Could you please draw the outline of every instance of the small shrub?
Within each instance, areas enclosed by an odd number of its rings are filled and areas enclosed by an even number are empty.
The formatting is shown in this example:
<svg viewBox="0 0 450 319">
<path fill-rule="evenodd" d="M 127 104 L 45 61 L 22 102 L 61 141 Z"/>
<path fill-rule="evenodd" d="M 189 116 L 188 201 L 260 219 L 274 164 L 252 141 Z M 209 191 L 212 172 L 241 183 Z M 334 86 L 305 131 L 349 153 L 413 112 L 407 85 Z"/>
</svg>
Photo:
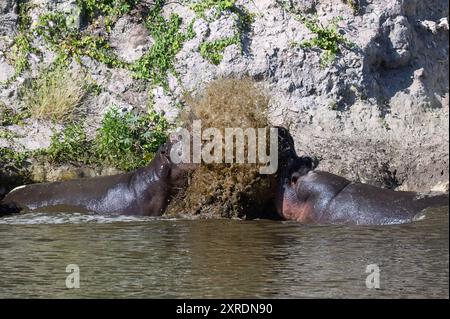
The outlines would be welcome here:
<svg viewBox="0 0 450 319">
<path fill-rule="evenodd" d="M 28 57 L 30 53 L 34 52 L 34 50 L 31 46 L 29 38 L 27 34 L 20 32 L 14 39 L 14 43 L 12 47 L 11 56 L 12 64 L 14 65 L 15 73 L 16 77 L 29 68 L 30 64 L 29 65 Z"/>
<path fill-rule="evenodd" d="M 50 145 L 45 153 L 51 161 L 59 163 L 72 162 L 77 162 L 87 164 L 91 163 L 93 161 L 92 156 L 92 143 L 88 140 L 85 132 L 82 126 L 77 124 L 70 124 L 62 131 L 52 136 Z"/>
<path fill-rule="evenodd" d="M 98 160 L 102 163 L 116 167 L 125 170 L 129 170 L 144 166 L 152 159 L 159 146 L 167 140 L 167 133 L 168 125 L 164 117 L 152 111 L 147 114 L 139 116 L 129 112 L 121 115 L 116 109 L 112 109 L 105 116 L 103 120 L 102 125 L 97 134 L 95 141 L 95 150 Z"/>
<path fill-rule="evenodd" d="M 9 169 L 17 171 L 23 169 L 26 163 L 26 161 L 29 155 L 27 152 L 16 152 L 9 148 L 1 147 L 0 148 L 0 169 Z"/>
<path fill-rule="evenodd" d="M 223 13 L 227 11 L 233 13 L 235 13 L 238 17 L 239 28 L 242 33 L 249 30 L 255 16 L 246 9 L 247 8 L 242 7 L 238 7 L 235 0 L 201 0 L 194 3 L 189 7 L 195 12 L 198 17 L 205 19 L 205 12 L 213 8 L 215 9 L 215 12 L 213 18 L 218 19 Z"/>
<path fill-rule="evenodd" d="M 102 122 L 102 126 L 98 129 L 96 136 L 92 141 L 88 139 L 84 130 L 80 124 L 70 124 L 61 132 L 53 135 L 51 141 L 51 145 L 44 153 L 50 160 L 58 163 L 75 162 L 86 164 L 91 164 L 111 166 L 123 170 L 127 171 L 147 165 L 152 158 L 160 145 L 166 141 L 168 135 L 167 131 L 169 127 L 167 122 L 163 116 L 153 111 L 143 115 L 136 115 L 130 112 L 121 114 L 115 107 L 105 114 Z"/>
<path fill-rule="evenodd" d="M 50 119 L 62 122 L 73 119 L 76 109 L 81 103 L 87 92 L 85 84 L 85 77 L 77 73 L 71 73 L 68 69 L 63 66 L 56 66 L 53 70 L 49 70 L 32 82 L 30 86 L 26 87 L 24 93 L 24 100 L 33 117 L 40 119 Z"/>
</svg>

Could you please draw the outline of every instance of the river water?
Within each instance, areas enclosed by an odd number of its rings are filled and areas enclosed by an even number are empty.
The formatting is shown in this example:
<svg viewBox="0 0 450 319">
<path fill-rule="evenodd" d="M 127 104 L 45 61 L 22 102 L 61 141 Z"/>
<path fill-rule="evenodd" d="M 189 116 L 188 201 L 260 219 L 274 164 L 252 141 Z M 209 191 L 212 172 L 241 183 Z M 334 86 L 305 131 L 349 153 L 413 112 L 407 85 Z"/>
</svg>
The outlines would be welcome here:
<svg viewBox="0 0 450 319">
<path fill-rule="evenodd" d="M 448 207 L 428 210 L 425 219 L 410 224 L 377 226 L 304 226 L 291 222 L 261 220 L 251 221 L 225 220 L 175 220 L 143 218 L 108 217 L 74 214 L 53 214 L 33 213 L 0 219 L 0 298 L 80 298 L 102 297 L 109 298 L 242 298 L 246 297 L 267 298 L 386 298 L 416 298 L 420 297 L 449 298 L 449 220 Z M 73 289 L 66 288 L 66 268 L 70 263 L 79 266 L 80 287 Z M 376 265 L 379 270 L 379 288 L 367 288 L 366 281 L 368 265 Z"/>
</svg>

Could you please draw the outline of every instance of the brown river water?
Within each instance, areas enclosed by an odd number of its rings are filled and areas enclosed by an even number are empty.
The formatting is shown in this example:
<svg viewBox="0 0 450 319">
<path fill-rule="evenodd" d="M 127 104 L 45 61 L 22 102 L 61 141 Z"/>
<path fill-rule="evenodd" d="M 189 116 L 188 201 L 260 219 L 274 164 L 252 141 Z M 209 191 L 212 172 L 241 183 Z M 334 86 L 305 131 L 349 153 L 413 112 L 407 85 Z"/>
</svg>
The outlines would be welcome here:
<svg viewBox="0 0 450 319">
<path fill-rule="evenodd" d="M 243 298 L 247 297 L 266 298 L 449 298 L 449 209 L 445 207 L 427 211 L 425 219 L 410 224 L 375 226 L 304 226 L 291 222 L 261 220 L 249 221 L 227 220 L 175 220 L 144 218 L 107 217 L 76 214 L 56 214 L 32 213 L 0 219 L 0 298 L 95 298 Z M 66 288 L 67 264 L 75 264 L 79 267 L 80 287 L 73 289 Z M 380 287 L 369 289 L 366 285 L 366 267 L 371 264 L 378 265 Z"/>
</svg>

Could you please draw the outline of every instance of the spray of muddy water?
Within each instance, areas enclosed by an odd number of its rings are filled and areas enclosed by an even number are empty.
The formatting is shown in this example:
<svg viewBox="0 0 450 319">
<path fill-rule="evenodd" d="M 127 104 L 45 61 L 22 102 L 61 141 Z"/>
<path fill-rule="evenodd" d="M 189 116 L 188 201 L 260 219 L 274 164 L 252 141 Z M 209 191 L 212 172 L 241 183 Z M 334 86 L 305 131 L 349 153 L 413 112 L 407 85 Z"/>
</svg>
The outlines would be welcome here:
<svg viewBox="0 0 450 319">
<path fill-rule="evenodd" d="M 187 187 L 177 196 L 172 201 L 166 213 L 169 216 L 184 215 L 201 217 L 253 218 L 262 217 L 270 211 L 271 196 L 273 196 L 274 176 L 259 174 L 260 164 L 225 164 L 224 159 L 222 164 L 207 164 L 203 162 L 191 175 Z M 194 120 L 201 120 L 202 128 L 216 128 L 220 130 L 224 138 L 224 128 L 264 128 L 268 127 L 267 111 L 270 99 L 258 89 L 253 81 L 247 78 L 241 79 L 228 78 L 215 81 L 209 84 L 200 97 L 196 98 L 187 98 L 189 110 L 182 115 L 182 119 L 186 127 L 190 127 Z M 245 158 L 247 158 L 248 146 L 246 137 Z"/>
</svg>

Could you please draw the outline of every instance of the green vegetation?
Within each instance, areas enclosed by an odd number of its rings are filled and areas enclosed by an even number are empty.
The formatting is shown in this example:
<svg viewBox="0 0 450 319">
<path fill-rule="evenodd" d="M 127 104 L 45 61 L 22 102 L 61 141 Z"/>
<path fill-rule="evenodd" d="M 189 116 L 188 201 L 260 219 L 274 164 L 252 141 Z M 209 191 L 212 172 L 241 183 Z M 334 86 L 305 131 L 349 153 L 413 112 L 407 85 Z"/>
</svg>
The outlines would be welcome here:
<svg viewBox="0 0 450 319">
<path fill-rule="evenodd" d="M 30 86 L 25 88 L 23 94 L 24 101 L 27 107 L 33 117 L 43 119 L 49 119 L 61 122 L 72 120 L 74 115 L 87 93 L 86 81 L 85 77 L 78 73 L 70 72 L 64 65 L 58 65 L 53 69 L 43 72 L 41 76 L 33 81 Z"/>
<path fill-rule="evenodd" d="M 138 116 L 128 112 L 122 115 L 117 110 L 113 109 L 106 114 L 103 120 L 102 125 L 96 136 L 95 143 L 96 154 L 100 162 L 125 170 L 129 170 L 144 166 L 152 159 L 159 146 L 166 141 L 168 125 L 164 117 L 153 111 L 144 115 Z"/>
<path fill-rule="evenodd" d="M 124 68 L 132 70 L 137 78 L 149 80 L 155 85 L 160 85 L 168 89 L 167 76 L 168 72 L 176 73 L 173 64 L 174 57 L 181 49 L 185 41 L 194 37 L 193 20 L 185 34 L 179 30 L 183 19 L 174 13 L 166 20 L 162 15 L 162 9 L 166 1 L 158 0 L 148 16 L 146 25 L 152 36 L 154 44 L 146 54 L 133 64 L 129 64 L 119 59 L 114 53 L 104 37 L 88 35 L 72 27 L 68 20 L 68 14 L 61 12 L 53 12 L 39 16 L 39 22 L 35 32 L 44 39 L 51 49 L 58 53 L 61 60 L 72 57 L 78 61 L 81 56 L 88 56 L 111 67 Z M 120 1 L 104 0 L 99 2 L 88 0 L 90 1 L 79 1 L 90 20 L 103 13 L 112 19 L 108 21 L 115 21 L 117 17 L 127 12 L 135 5 L 135 1 Z M 106 30 L 110 31 L 111 23 Z"/>
<path fill-rule="evenodd" d="M 27 160 L 29 156 L 29 152 L 18 152 L 14 151 L 10 148 L 0 147 L 0 167 L 12 169 L 17 171 L 18 170 L 23 169 Z"/>
<path fill-rule="evenodd" d="M 50 147 L 45 152 L 49 159 L 57 163 L 72 162 L 76 162 L 86 164 L 98 164 L 111 166 L 127 171 L 146 165 L 153 157 L 159 146 L 166 141 L 168 133 L 167 132 L 169 126 L 164 117 L 157 113 L 152 111 L 144 115 L 136 115 L 130 112 L 121 114 L 114 108 L 104 115 L 101 128 L 97 132 L 96 136 L 93 140 L 89 140 L 81 125 L 77 124 L 69 124 L 64 130 L 59 133 L 55 134 L 52 138 Z"/>
<path fill-rule="evenodd" d="M 311 14 L 307 15 L 303 14 L 294 8 L 290 2 L 288 3 L 284 1 L 277 2 L 288 12 L 291 13 L 294 17 L 305 25 L 314 35 L 312 39 L 303 41 L 299 43 L 295 41 L 291 42 L 293 46 L 299 46 L 308 49 L 318 49 L 322 51 L 320 63 L 323 67 L 329 65 L 334 62 L 342 47 L 352 47 L 355 45 L 338 31 L 338 22 L 342 20 L 342 17 L 338 17 L 330 21 L 326 26 L 321 23 L 316 16 Z M 356 3 L 356 0 L 350 0 L 348 1 Z"/>
<path fill-rule="evenodd" d="M 13 63 L 15 71 L 15 76 L 19 75 L 24 71 L 29 68 L 29 64 L 28 57 L 29 53 L 33 52 L 33 48 L 31 47 L 29 39 L 27 35 L 23 33 L 19 33 L 14 39 L 14 43 L 12 47 L 12 55 L 11 59 Z"/>
<path fill-rule="evenodd" d="M 51 139 L 51 143 L 49 147 L 45 152 L 45 153 L 51 161 L 60 163 L 69 162 L 77 162 L 86 164 L 90 164 L 92 161 L 92 142 L 88 141 L 86 134 L 82 126 L 78 124 L 69 124 L 64 130 L 53 135 Z"/>
<path fill-rule="evenodd" d="M 77 0 L 77 4 L 82 12 L 86 12 L 85 13 L 89 21 L 90 22 L 94 21 L 98 16 L 103 16 L 105 20 L 105 24 L 109 31 L 114 22 L 122 15 L 130 12 L 133 7 L 140 1 L 138 0 Z"/>
<path fill-rule="evenodd" d="M 222 61 L 225 48 L 234 44 L 241 46 L 242 45 L 241 41 L 244 33 L 250 30 L 250 27 L 254 17 L 247 10 L 239 8 L 236 4 L 236 0 L 202 0 L 196 2 L 191 5 L 191 9 L 195 11 L 196 15 L 200 18 L 206 19 L 205 12 L 213 8 L 215 9 L 213 19 L 217 19 L 226 12 L 232 13 L 236 14 L 238 21 L 237 20 L 238 30 L 234 36 L 211 41 L 205 42 L 200 45 L 200 55 L 211 63 L 217 65 Z"/>
<path fill-rule="evenodd" d="M 205 42 L 200 45 L 200 53 L 203 58 L 216 65 L 217 65 L 222 61 L 223 57 L 223 52 L 225 48 L 233 44 L 240 45 L 240 40 L 238 36 L 226 38 L 220 39 L 215 41 Z"/>
<path fill-rule="evenodd" d="M 300 46 L 304 48 L 317 48 L 322 50 L 321 61 L 321 65 L 324 66 L 331 64 L 335 59 L 337 55 L 341 52 L 341 47 L 346 46 L 350 47 L 354 45 L 337 30 L 337 24 L 342 18 L 333 19 L 327 26 L 322 25 L 316 17 L 299 16 L 299 18 L 312 33 L 314 33 L 314 37 L 310 40 L 305 40 L 300 43 Z"/>
<path fill-rule="evenodd" d="M 14 79 L 18 76 L 24 71 L 29 68 L 29 63 L 28 58 L 30 53 L 35 53 L 38 51 L 31 46 L 31 36 L 28 31 L 31 25 L 31 19 L 28 14 L 29 10 L 31 9 L 31 5 L 28 3 L 20 2 L 18 11 L 18 33 L 15 37 L 11 49 L 11 54 L 10 59 L 15 69 L 15 74 Z"/>
<path fill-rule="evenodd" d="M 93 36 L 79 31 L 73 23 L 73 13 L 67 12 L 50 12 L 39 16 L 38 24 L 33 29 L 31 26 L 31 19 L 28 14 L 31 7 L 30 3 L 23 2 L 19 2 L 19 33 L 15 38 L 11 50 L 10 59 L 15 67 L 16 77 L 24 71 L 28 69 L 30 65 L 28 58 L 30 53 L 34 53 L 38 54 L 39 50 L 35 48 L 31 45 L 31 39 L 36 35 L 41 36 L 49 47 L 52 50 L 58 54 L 58 61 L 64 61 L 69 58 L 74 58 L 79 62 L 82 55 L 88 56 L 111 67 L 125 67 L 126 63 L 120 61 L 111 49 L 105 38 L 98 36 Z M 90 22 L 98 15 L 105 15 L 106 26 L 109 31 L 118 16 L 129 11 L 134 4 L 135 0 L 105 0 L 101 1 L 83 0 L 79 0 L 78 3 L 80 10 L 86 12 Z"/>
<path fill-rule="evenodd" d="M 25 159 L 38 156 L 56 163 L 76 162 L 84 164 L 109 165 L 124 170 L 129 170 L 145 165 L 154 155 L 157 149 L 166 139 L 169 126 L 164 117 L 153 111 L 139 116 L 130 112 L 121 113 L 114 109 L 105 114 L 101 127 L 93 138 L 89 138 L 76 115 L 86 95 L 98 93 L 101 89 L 90 82 L 84 74 L 70 72 L 69 63 L 74 60 L 80 63 L 84 55 L 110 67 L 127 69 L 133 72 L 136 78 L 144 79 L 149 85 L 159 85 L 168 90 L 168 73 L 177 77 L 174 61 L 186 41 L 195 37 L 193 26 L 196 18 L 190 21 L 186 30 L 181 30 L 182 20 L 178 14 L 163 17 L 163 8 L 168 0 L 156 0 L 147 14 L 145 24 L 154 42 L 151 48 L 139 59 L 133 63 L 128 63 L 120 59 L 109 45 L 107 40 L 113 26 L 121 16 L 131 11 L 140 2 L 136 0 L 77 0 L 78 8 L 71 12 L 54 11 L 41 14 L 33 25 L 29 10 L 33 7 L 27 2 L 19 1 L 19 30 L 7 57 L 15 65 L 16 77 L 30 68 L 30 53 L 41 54 L 35 39 L 42 42 L 57 55 L 51 66 L 41 70 L 40 77 L 24 83 L 20 92 L 26 108 L 17 112 L 0 105 L 0 125 L 20 124 L 28 117 L 47 119 L 66 124 L 65 129 L 53 135 L 49 149 L 32 152 L 15 153 L 3 150 L 0 159 L 7 158 Z M 222 59 L 225 48 L 233 44 L 242 45 L 242 37 L 250 28 L 253 16 L 243 8 L 238 7 L 235 0 L 202 0 L 191 4 L 198 18 L 205 17 L 206 10 L 216 8 L 213 19 L 218 19 L 222 14 L 236 15 L 236 34 L 230 37 L 202 43 L 199 48 L 202 57 L 213 64 L 219 64 Z M 79 18 L 88 23 L 87 27 L 81 30 L 76 22 Z M 0 138 L 11 137 L 8 130 L 1 131 Z M 94 29 L 101 29 L 97 36 L 91 33 Z"/>
<path fill-rule="evenodd" d="M 146 25 L 154 41 L 152 47 L 138 60 L 131 64 L 121 60 L 114 52 L 107 41 L 107 37 L 88 33 L 91 27 L 104 24 L 107 34 L 111 33 L 111 28 L 120 16 L 129 12 L 138 4 L 138 0 L 77 0 L 78 8 L 76 12 L 62 12 L 58 11 L 50 12 L 40 15 L 36 25 L 31 26 L 31 19 L 28 13 L 31 6 L 27 3 L 20 3 L 20 32 L 17 36 L 12 47 L 10 59 L 14 63 L 17 76 L 30 67 L 29 56 L 30 52 L 40 53 L 37 49 L 32 46 L 31 39 L 36 35 L 42 38 L 50 50 L 54 51 L 57 55 L 56 64 L 63 64 L 73 58 L 80 63 L 82 56 L 87 56 L 111 67 L 118 68 L 126 68 L 134 72 L 135 77 L 149 81 L 154 85 L 160 85 L 168 90 L 168 82 L 167 77 L 169 72 L 177 76 L 174 66 L 174 60 L 176 55 L 181 49 L 185 41 L 195 37 L 193 26 L 195 19 L 191 21 L 185 33 L 180 30 L 182 19 L 176 13 L 167 18 L 163 17 L 162 12 L 167 0 L 157 0 L 147 16 Z M 223 49 L 232 44 L 240 44 L 244 32 L 249 31 L 253 16 L 246 9 L 238 7 L 235 0 L 202 0 L 194 3 L 190 6 L 196 13 L 198 17 L 205 17 L 205 11 L 215 7 L 215 18 L 219 18 L 225 12 L 236 14 L 237 18 L 238 29 L 235 36 L 204 43 L 199 47 L 202 56 L 212 63 L 217 64 L 222 60 Z M 84 16 L 89 24 L 87 30 L 79 30 L 78 25 L 74 23 L 74 19 L 80 19 Z"/>
<path fill-rule="evenodd" d="M 50 48 L 52 50 L 58 53 L 59 59 L 62 60 L 72 57 L 79 62 L 80 57 L 84 55 L 90 57 L 111 67 L 125 67 L 125 63 L 119 60 L 117 56 L 112 51 L 107 41 L 102 37 L 90 35 L 85 35 L 70 24 L 68 18 L 68 14 L 61 12 L 53 12 L 44 14 L 39 17 L 39 22 L 36 28 L 36 33 L 42 37 Z"/>
<path fill-rule="evenodd" d="M 30 152 L 15 152 L 8 148 L 0 148 L 0 163 L 5 166 L 22 169 L 25 162 L 30 158 L 47 159 L 55 163 L 76 163 L 96 165 L 105 165 L 128 171 L 147 165 L 154 155 L 160 145 L 165 142 L 168 136 L 169 125 L 163 116 L 152 110 L 143 115 L 136 115 L 130 112 L 120 114 L 118 110 L 114 108 L 105 114 L 102 125 L 98 130 L 94 139 L 89 139 L 82 125 L 78 123 L 70 123 L 60 132 L 54 134 L 51 138 L 51 144 L 47 149 Z M 0 138 L 8 138 L 9 136 L 2 136 L 8 132 L 0 131 Z"/>
<path fill-rule="evenodd" d="M 254 18 L 254 16 L 244 8 L 237 7 L 236 0 L 200 0 L 190 5 L 191 9 L 195 12 L 197 16 L 201 18 L 206 19 L 205 12 L 210 9 L 214 8 L 215 10 L 213 18 L 217 19 L 226 11 L 234 13 L 238 16 L 238 20 L 239 28 L 241 32 L 248 31 Z"/>
<path fill-rule="evenodd" d="M 0 127 L 0 138 L 3 139 L 11 140 L 17 137 L 20 137 L 17 134 L 11 131 L 3 129 L 4 128 Z"/>
<path fill-rule="evenodd" d="M 192 22 L 186 33 L 180 31 L 182 20 L 180 16 L 173 14 L 167 20 L 161 15 L 163 6 L 166 0 L 158 0 L 147 18 L 146 25 L 154 41 L 153 45 L 148 52 L 130 67 L 135 73 L 136 77 L 152 81 L 153 85 L 161 85 L 166 89 L 168 88 L 167 75 L 169 71 L 176 75 L 173 62 L 176 55 L 181 49 L 184 42 L 194 36 Z"/>
<path fill-rule="evenodd" d="M 28 118 L 30 115 L 28 111 L 24 110 L 17 112 L 9 108 L 4 104 L 0 102 L 0 126 L 5 126 L 18 124 L 18 125 L 22 124 L 24 119 Z"/>
<path fill-rule="evenodd" d="M 205 11 L 206 11 L 213 8 L 213 6 L 216 10 L 215 14 L 215 18 L 218 18 L 223 11 L 228 10 L 233 10 L 237 7 L 235 5 L 236 1 L 237 0 L 203 0 L 195 2 L 191 5 L 191 9 L 201 18 L 205 18 Z"/>
</svg>

